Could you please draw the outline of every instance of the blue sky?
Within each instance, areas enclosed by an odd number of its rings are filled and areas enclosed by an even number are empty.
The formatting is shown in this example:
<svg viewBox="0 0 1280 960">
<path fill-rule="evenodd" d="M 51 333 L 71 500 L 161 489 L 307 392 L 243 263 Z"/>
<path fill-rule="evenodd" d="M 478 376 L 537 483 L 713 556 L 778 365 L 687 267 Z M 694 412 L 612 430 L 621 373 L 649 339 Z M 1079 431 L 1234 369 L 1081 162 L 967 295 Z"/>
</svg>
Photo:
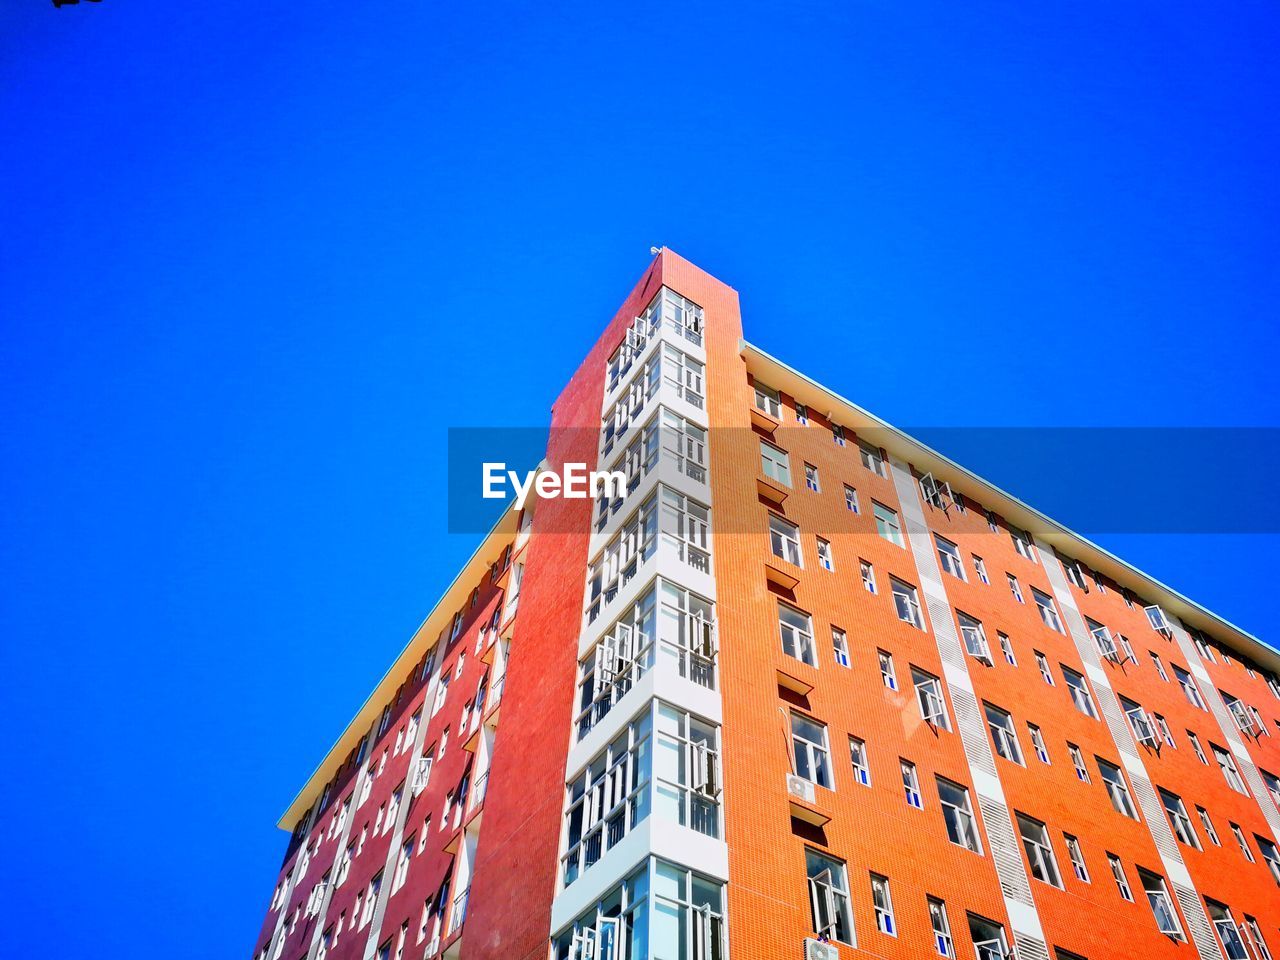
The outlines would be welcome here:
<svg viewBox="0 0 1280 960">
<path fill-rule="evenodd" d="M 285 841 L 274 820 L 475 542 L 445 533 L 443 441 L 449 425 L 535 425 L 647 261 L 650 244 L 667 244 L 739 288 L 752 340 L 891 421 L 902 425 L 1280 426 L 1275 380 L 1280 123 L 1275 5 L 1109 4 L 799 4 L 782 15 L 774 4 L 289 4 L 45 4 L 0 2 L 0 315 L 6 350 L 0 386 L 0 603 L 5 701 L 11 716 L 9 890 L 0 953 L 11 956 L 218 958 L 249 955 Z M 1275 536 L 1097 536 L 1101 542 L 1255 633 L 1269 634 Z M 1010 460 L 1001 480 L 1028 501 L 1061 492 L 1061 479 Z M 1133 483 L 1182 483 L 1179 463 L 1207 452 L 1180 448 Z M 1231 491 L 1190 490 L 1198 507 Z"/>
</svg>

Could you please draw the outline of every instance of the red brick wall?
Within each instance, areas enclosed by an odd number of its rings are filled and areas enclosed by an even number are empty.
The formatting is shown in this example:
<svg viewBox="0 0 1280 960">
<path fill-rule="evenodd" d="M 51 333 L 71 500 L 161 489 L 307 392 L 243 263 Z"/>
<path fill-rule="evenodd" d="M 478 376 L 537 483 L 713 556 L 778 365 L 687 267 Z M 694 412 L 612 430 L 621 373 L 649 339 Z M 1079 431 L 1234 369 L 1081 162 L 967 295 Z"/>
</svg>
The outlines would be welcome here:
<svg viewBox="0 0 1280 960">
<path fill-rule="evenodd" d="M 469 913 L 463 940 L 463 960 L 521 960 L 546 957 L 551 903 L 556 889 L 566 761 L 569 747 L 593 503 L 589 500 L 553 499 L 538 504 L 512 646 L 507 679 Z M 666 254 L 654 262 L 624 303 L 554 404 L 547 460 L 553 465 L 573 461 L 596 467 L 606 362 L 629 326 L 659 290 Z"/>
</svg>

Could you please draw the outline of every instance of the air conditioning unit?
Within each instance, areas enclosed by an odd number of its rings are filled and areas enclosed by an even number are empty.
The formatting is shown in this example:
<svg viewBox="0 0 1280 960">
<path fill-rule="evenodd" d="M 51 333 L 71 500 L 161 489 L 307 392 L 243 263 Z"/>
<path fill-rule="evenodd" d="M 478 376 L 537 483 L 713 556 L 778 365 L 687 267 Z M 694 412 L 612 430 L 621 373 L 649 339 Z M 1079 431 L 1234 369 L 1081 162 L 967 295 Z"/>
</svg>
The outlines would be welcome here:
<svg viewBox="0 0 1280 960">
<path fill-rule="evenodd" d="M 788 793 L 809 804 L 816 804 L 816 791 L 813 783 L 799 776 L 792 774 L 788 774 L 786 780 Z"/>
<path fill-rule="evenodd" d="M 806 938 L 804 942 L 804 954 L 805 960 L 839 960 L 838 948 L 833 944 L 813 938 Z"/>
</svg>

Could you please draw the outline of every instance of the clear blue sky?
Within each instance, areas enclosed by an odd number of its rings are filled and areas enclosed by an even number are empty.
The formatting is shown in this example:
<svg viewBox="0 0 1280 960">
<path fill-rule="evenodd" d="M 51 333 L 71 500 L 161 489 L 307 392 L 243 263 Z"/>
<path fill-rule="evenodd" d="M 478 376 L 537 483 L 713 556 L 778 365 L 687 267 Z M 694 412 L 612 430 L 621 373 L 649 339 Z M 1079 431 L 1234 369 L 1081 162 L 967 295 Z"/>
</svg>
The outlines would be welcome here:
<svg viewBox="0 0 1280 960">
<path fill-rule="evenodd" d="M 1275 373 L 1280 215 L 1275 4 L 984 4 L 746 4 L 293 3 L 83 4 L 2 1 L 0 15 L 0 315 L 5 344 L 0 400 L 0 630 L 9 751 L 4 956 L 247 958 L 286 839 L 273 821 L 475 542 L 444 534 L 442 442 L 448 424 L 535 424 L 647 261 L 650 244 L 668 244 L 739 288 L 752 340 L 897 424 L 1280 425 Z M 1104 544 L 1256 633 L 1270 634 L 1276 537 L 1100 536 Z M 1005 484 L 1031 502 L 1054 479 L 1011 463 Z M 1179 449 L 1144 482 L 1177 483 Z"/>
</svg>

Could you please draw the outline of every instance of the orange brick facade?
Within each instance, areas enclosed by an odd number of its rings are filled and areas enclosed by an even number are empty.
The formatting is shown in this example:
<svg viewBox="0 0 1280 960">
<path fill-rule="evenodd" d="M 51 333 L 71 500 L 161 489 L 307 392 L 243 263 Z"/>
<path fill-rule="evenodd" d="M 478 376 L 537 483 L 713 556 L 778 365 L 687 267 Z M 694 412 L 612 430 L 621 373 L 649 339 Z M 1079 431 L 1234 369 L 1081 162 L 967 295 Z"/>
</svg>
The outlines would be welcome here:
<svg viewBox="0 0 1280 960">
<path fill-rule="evenodd" d="M 576 960 L 771 960 L 829 950 L 839 957 L 980 957 L 969 917 L 993 923 L 1021 960 L 1122 957 L 1269 959 L 1280 951 L 1280 860 L 1272 864 L 1280 815 L 1280 692 L 1277 655 L 745 343 L 737 292 L 669 251 L 662 251 L 612 320 L 554 406 L 548 463 L 599 464 L 597 441 L 608 363 L 636 319 L 664 286 L 700 307 L 711 524 L 709 572 L 714 581 L 715 701 L 718 749 L 714 804 L 728 861 L 725 878 L 709 845 L 686 866 L 722 892 L 714 925 L 689 905 L 681 921 L 702 931 L 637 938 L 634 920 L 583 926 L 590 871 L 569 887 L 559 862 L 568 842 L 565 789 L 573 770 L 583 607 L 596 513 L 592 501 L 547 500 L 498 527 L 392 669 L 405 673 L 388 704 L 370 703 L 290 809 L 297 825 L 254 959 L 519 960 L 567 955 Z M 800 797 L 794 787 L 793 714 L 824 726 L 831 781 Z M 852 931 L 820 930 L 806 853 L 838 863 Z M 937 778 L 969 791 L 980 853 L 949 840 Z M 813 664 L 783 651 L 779 602 L 809 619 Z M 1041 824 L 1058 876 L 1038 878 L 1017 815 Z M 947 721 L 926 723 L 912 668 L 939 680 Z M 996 755 L 987 706 L 1008 714 L 1021 762 Z M 769 534 L 772 515 L 798 529 L 800 564 L 775 555 Z M 1178 930 L 1163 934 L 1142 877 L 1162 882 Z M 762 471 L 762 441 L 787 454 L 791 483 L 771 482 Z M 1174 837 L 1162 791 L 1182 799 L 1195 846 Z M 959 611 L 980 623 L 991 656 L 965 654 Z M 1118 812 L 1099 762 L 1121 769 L 1133 816 Z M 904 621 L 891 591 L 894 580 L 917 591 L 920 625 Z M 877 921 L 871 876 L 888 883 L 893 919 Z M 1066 671 L 1084 678 L 1094 715 L 1082 713 L 1069 691 Z M 648 854 L 679 865 L 680 847 L 653 834 Z M 902 761 L 914 764 L 921 806 L 906 802 Z M 955 546 L 961 569 L 942 569 L 936 535 Z M 1095 624 L 1118 643 L 1117 662 L 1100 657 Z M 896 517 L 897 539 L 877 530 L 876 503 Z M 631 849 L 620 839 L 595 870 L 600 877 Z M 778 393 L 777 414 L 756 404 L 756 385 Z M 930 503 L 925 473 L 949 484 L 948 495 Z M 866 775 L 855 775 L 849 739 L 863 743 Z M 949 942 L 940 945 L 931 900 L 945 912 Z M 423 789 L 410 795 L 423 756 L 433 760 Z M 862 444 L 883 456 L 883 475 L 865 464 Z M 882 679 L 880 654 L 892 657 L 896 690 Z M 833 647 L 833 627 L 847 638 L 847 666 Z M 1191 703 L 1177 671 L 1187 671 L 1202 706 Z M 1238 785 L 1219 767 L 1218 750 L 1233 759 Z M 1045 621 L 1036 593 L 1050 599 L 1057 626 Z M 1066 837 L 1073 837 L 1088 880 L 1078 875 Z M 1113 858 L 1131 892 L 1127 900 L 1113 874 Z M 874 572 L 875 593 L 864 586 L 863 563 Z M 1145 720 L 1159 747 L 1139 741 Z M 829 544 L 829 570 L 819 556 L 819 539 Z M 1030 546 L 1014 549 L 1023 527 Z"/>
</svg>

